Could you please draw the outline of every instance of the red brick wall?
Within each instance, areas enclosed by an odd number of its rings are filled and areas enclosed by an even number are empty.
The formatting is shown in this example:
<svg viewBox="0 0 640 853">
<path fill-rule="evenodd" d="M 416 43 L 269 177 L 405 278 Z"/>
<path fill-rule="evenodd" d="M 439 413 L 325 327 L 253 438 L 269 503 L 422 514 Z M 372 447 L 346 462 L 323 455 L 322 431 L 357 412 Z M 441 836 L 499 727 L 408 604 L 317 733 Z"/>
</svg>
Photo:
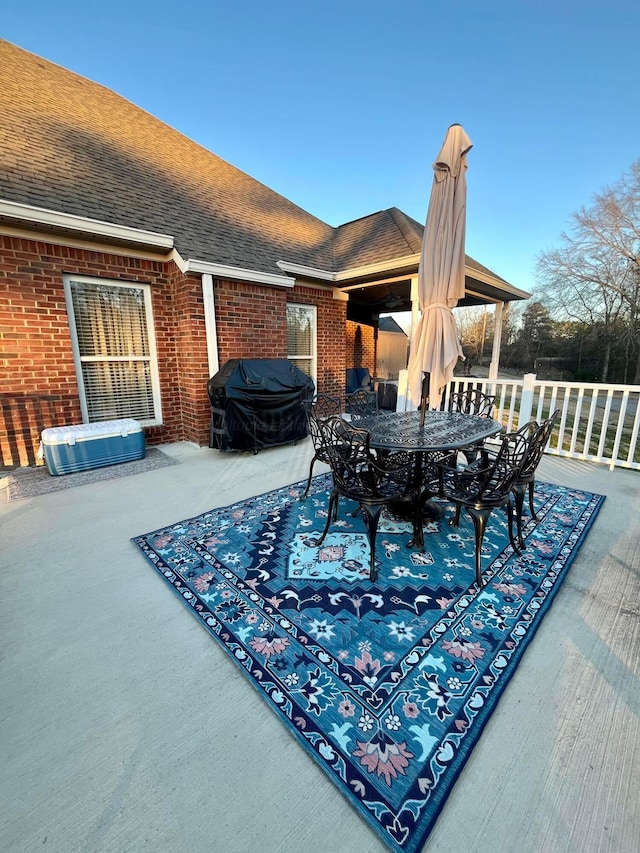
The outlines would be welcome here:
<svg viewBox="0 0 640 853">
<path fill-rule="evenodd" d="M 175 314 L 175 352 L 178 381 L 175 389 L 167 389 L 167 395 L 171 402 L 171 410 L 179 413 L 182 427 L 181 438 L 203 445 L 208 442 L 209 404 L 206 392 L 206 384 L 208 377 L 208 360 L 201 276 L 195 274 L 183 275 L 175 268 L 172 278 L 173 307 Z"/>
<path fill-rule="evenodd" d="M 144 429 L 149 444 L 188 440 L 203 445 L 208 442 L 209 408 L 205 385 L 209 377 L 201 278 L 195 274 L 183 275 L 174 264 L 141 259 L 0 235 L 0 468 L 35 464 L 42 429 L 82 421 L 63 285 L 63 273 L 70 273 L 150 284 L 158 358 L 163 426 Z M 303 283 L 290 290 L 249 283 L 220 280 L 213 282 L 220 365 L 230 358 L 287 357 L 286 301 L 318 305 L 318 390 L 333 394 L 344 394 L 345 348 L 346 303 L 332 298 L 332 292 Z"/>
<path fill-rule="evenodd" d="M 287 295 L 289 301 L 300 304 L 313 304 L 317 306 L 317 392 L 343 397 L 345 390 L 345 342 L 346 302 L 334 299 L 331 291 L 315 288 L 309 284 L 297 284 Z"/>
<path fill-rule="evenodd" d="M 230 358 L 287 358 L 286 302 L 317 305 L 317 334 L 318 390 L 324 393 L 344 394 L 346 302 L 334 299 L 331 291 L 315 287 L 309 283 L 298 283 L 292 290 L 242 282 L 215 280 L 214 290 L 220 367 Z"/>
<path fill-rule="evenodd" d="M 45 427 L 82 422 L 63 285 L 63 272 L 148 283 L 152 285 L 152 298 L 157 341 L 164 421 L 164 426 L 145 431 L 151 443 L 183 439 L 180 408 L 165 400 L 165 390 L 177 387 L 177 366 L 171 284 L 163 263 L 0 235 L 0 466 L 34 465 L 41 432 Z"/>
<path fill-rule="evenodd" d="M 372 377 L 375 376 L 376 354 L 376 330 L 371 326 L 351 321 L 346 321 L 346 335 L 347 367 L 368 367 Z"/>
<path fill-rule="evenodd" d="M 216 280 L 214 284 L 214 297 L 220 367 L 231 358 L 287 358 L 286 304 L 288 293 L 285 289 L 244 282 Z"/>
</svg>

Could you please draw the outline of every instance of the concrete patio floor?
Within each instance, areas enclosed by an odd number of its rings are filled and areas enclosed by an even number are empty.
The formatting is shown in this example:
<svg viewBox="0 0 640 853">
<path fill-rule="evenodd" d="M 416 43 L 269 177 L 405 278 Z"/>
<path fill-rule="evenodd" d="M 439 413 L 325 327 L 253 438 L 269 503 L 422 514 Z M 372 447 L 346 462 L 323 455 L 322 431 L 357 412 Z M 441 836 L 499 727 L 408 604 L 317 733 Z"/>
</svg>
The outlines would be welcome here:
<svg viewBox="0 0 640 853">
<path fill-rule="evenodd" d="M 224 454 L 184 443 L 162 447 L 179 465 L 7 503 L 0 490 L 0 618 L 2 645 L 0 668 L 0 850 L 139 853 L 382 853 L 386 848 L 262 701 L 244 677 L 129 541 L 131 537 L 306 477 L 312 449 L 309 441 L 252 454 Z M 430 853 L 636 853 L 640 848 L 640 618 L 640 474 L 545 456 L 539 478 L 604 494 L 608 497 L 565 582 L 462 773 L 424 849 Z"/>
</svg>

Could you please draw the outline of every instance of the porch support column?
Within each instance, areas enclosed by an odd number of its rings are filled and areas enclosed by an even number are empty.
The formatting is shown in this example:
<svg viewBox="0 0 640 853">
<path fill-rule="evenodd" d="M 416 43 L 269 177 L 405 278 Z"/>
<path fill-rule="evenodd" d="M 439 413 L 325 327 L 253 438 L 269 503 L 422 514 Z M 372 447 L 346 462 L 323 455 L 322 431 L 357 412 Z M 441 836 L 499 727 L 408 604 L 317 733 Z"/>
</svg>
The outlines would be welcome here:
<svg viewBox="0 0 640 853">
<path fill-rule="evenodd" d="M 413 343 L 420 316 L 418 288 L 418 277 L 414 275 L 411 279 L 410 295 L 411 301 L 411 317 L 410 338 L 410 342 Z"/>
<path fill-rule="evenodd" d="M 399 370 L 398 389 L 396 411 L 402 412 L 415 410 L 416 407 L 412 400 L 408 391 L 408 369 Z M 411 315 L 410 338 L 410 344 L 414 340 L 420 316 L 419 306 L 418 285 L 418 277 L 414 275 L 411 279 L 411 287 L 410 294 L 412 306 Z"/>
<path fill-rule="evenodd" d="M 494 315 L 494 336 L 493 341 L 492 356 L 489 368 L 488 379 L 497 379 L 498 377 L 501 340 L 502 332 L 503 302 L 499 302 L 495 304 Z"/>
<path fill-rule="evenodd" d="M 209 375 L 209 377 L 215 375 L 219 370 L 218 346 L 214 298 L 213 285 L 213 276 L 210 274 L 202 274 L 202 281 L 203 300 L 204 308 L 205 330 L 206 337 Z"/>
</svg>

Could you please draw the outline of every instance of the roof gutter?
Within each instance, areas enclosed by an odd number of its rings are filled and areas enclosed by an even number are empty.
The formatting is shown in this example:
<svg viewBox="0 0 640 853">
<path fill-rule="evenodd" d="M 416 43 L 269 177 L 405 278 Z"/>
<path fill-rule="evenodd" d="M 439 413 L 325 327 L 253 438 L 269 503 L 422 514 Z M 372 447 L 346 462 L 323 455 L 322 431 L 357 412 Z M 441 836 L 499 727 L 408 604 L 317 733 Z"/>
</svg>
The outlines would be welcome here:
<svg viewBox="0 0 640 853">
<path fill-rule="evenodd" d="M 291 263 L 281 260 L 277 262 L 277 266 L 284 271 L 312 278 L 330 281 L 336 283 L 361 276 L 374 274 L 401 267 L 417 265 L 420 259 L 420 254 L 383 261 L 360 267 L 335 272 Z"/>
<path fill-rule="evenodd" d="M 280 260 L 275 263 L 283 271 L 310 278 L 323 280 L 332 282 L 336 280 L 336 274 L 330 271 L 306 266 Z"/>
<path fill-rule="evenodd" d="M 293 277 L 193 259 L 184 260 L 175 247 L 175 241 L 173 236 L 52 210 L 0 199 L 0 215 L 18 221 L 56 228 L 72 230 L 79 233 L 171 251 L 171 257 L 182 272 L 190 272 L 235 280 L 249 281 L 279 287 L 293 288 L 297 280 Z M 354 278 L 384 272 L 391 268 L 419 265 L 420 253 L 336 272 L 301 265 L 280 260 L 276 264 L 283 272 L 338 284 Z M 532 294 L 514 287 L 507 282 L 467 266 L 464 273 L 475 279 L 503 290 L 518 299 L 528 299 Z"/>
<path fill-rule="evenodd" d="M 293 288 L 296 282 L 295 278 L 276 275 L 256 270 L 241 268 L 194 259 L 184 260 L 175 249 L 171 256 L 182 272 L 189 272 L 201 274 L 208 274 L 220 278 L 253 282 L 275 286 Z"/>
<path fill-rule="evenodd" d="M 175 247 L 175 241 L 173 236 L 52 210 L 0 199 L 0 215 L 19 222 L 67 230 L 82 234 L 105 238 L 124 243 L 143 245 L 167 251 L 172 250 L 171 256 L 181 271 L 213 275 L 218 277 L 251 281 L 276 286 L 292 288 L 295 284 L 295 279 L 259 271 L 240 268 L 191 259 L 185 261 Z"/>
<path fill-rule="evenodd" d="M 342 271 L 334 272 L 300 265 L 280 260 L 276 265 L 284 271 L 297 275 L 334 282 L 338 286 L 343 282 L 356 278 L 385 272 L 389 270 L 415 266 L 417 271 L 420 260 L 420 254 L 414 254 Z M 517 299 L 530 299 L 531 293 L 515 287 L 504 280 L 465 264 L 465 275 L 503 291 Z M 343 285 L 342 289 L 346 292 L 350 290 L 376 286 L 379 282 L 360 283 L 353 285 Z"/>
<path fill-rule="evenodd" d="M 5 216 L 17 220 L 57 228 L 69 229 L 81 233 L 150 246 L 167 250 L 173 248 L 175 240 L 172 236 L 74 215 L 4 200 L 0 200 L 0 216 Z"/>
<path fill-rule="evenodd" d="M 467 265 L 465 269 L 466 274 L 471 278 L 497 288 L 508 293 L 518 299 L 526 300 L 531 297 L 531 293 L 515 287 L 504 280 L 492 276 Z"/>
<path fill-rule="evenodd" d="M 335 273 L 335 281 L 339 282 L 362 276 L 385 272 L 391 269 L 395 269 L 414 266 L 418 267 L 420 259 L 420 254 L 418 253 L 375 263 L 345 270 Z"/>
</svg>

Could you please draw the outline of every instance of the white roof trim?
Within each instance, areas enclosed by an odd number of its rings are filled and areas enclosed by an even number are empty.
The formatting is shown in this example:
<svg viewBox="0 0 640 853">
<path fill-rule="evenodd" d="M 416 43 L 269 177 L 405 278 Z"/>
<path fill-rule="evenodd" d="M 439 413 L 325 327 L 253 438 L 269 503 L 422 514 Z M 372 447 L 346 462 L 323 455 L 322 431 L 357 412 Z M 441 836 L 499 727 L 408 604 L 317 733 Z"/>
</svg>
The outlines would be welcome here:
<svg viewBox="0 0 640 853">
<path fill-rule="evenodd" d="M 336 282 L 354 277 L 380 272 L 396 267 L 409 266 L 416 263 L 419 267 L 420 254 L 414 254 L 358 268 L 354 268 L 333 274 Z M 518 288 L 488 272 L 481 271 L 465 263 L 465 275 L 489 285 L 520 299 L 530 299 L 531 293 Z M 366 282 L 358 285 L 343 287 L 345 291 L 353 289 L 360 289 L 368 286 Z M 381 282 L 369 282 L 371 287 Z"/>
<path fill-rule="evenodd" d="M 280 260 L 281 261 L 277 261 L 277 266 L 284 271 L 298 275 L 321 279 L 329 281 L 336 281 L 336 274 L 326 270 L 315 268 L 305 266 Z"/>
<path fill-rule="evenodd" d="M 465 273 L 475 279 L 500 289 L 521 299 L 527 299 L 531 297 L 531 293 L 517 288 L 505 281 L 482 271 L 477 270 L 467 264 L 465 268 Z"/>
<path fill-rule="evenodd" d="M 0 215 L 48 226 L 71 229 L 83 233 L 136 243 L 172 251 L 171 257 L 182 271 L 209 274 L 219 277 L 256 282 L 274 286 L 291 288 L 295 286 L 295 278 L 192 259 L 185 261 L 174 247 L 173 236 L 33 206 L 0 199 Z M 402 266 L 419 265 L 420 254 L 414 254 L 342 271 L 336 272 L 291 263 L 281 260 L 276 265 L 285 272 L 337 283 L 354 277 L 373 274 Z M 505 281 L 466 265 L 465 274 L 521 299 L 529 299 L 531 294 L 515 287 Z"/>
<path fill-rule="evenodd" d="M 275 286 L 293 288 L 296 282 L 294 278 L 276 275 L 256 270 L 240 268 L 193 259 L 189 259 L 177 265 L 185 272 L 210 274 L 218 278 L 224 278 L 255 282 Z M 177 253 L 174 253 L 174 260 Z"/>
<path fill-rule="evenodd" d="M 0 215 L 7 216 L 39 224 L 72 229 L 80 232 L 149 245 L 170 250 L 175 243 L 172 236 L 74 215 L 4 200 L 0 200 Z"/>
<path fill-rule="evenodd" d="M 338 282 L 344 280 L 362 275 L 375 274 L 373 273 L 382 272 L 399 267 L 406 266 L 411 266 L 415 264 L 419 264 L 420 253 L 411 255 L 395 258 L 356 268 L 349 269 L 336 273 L 334 280 Z"/>
</svg>

